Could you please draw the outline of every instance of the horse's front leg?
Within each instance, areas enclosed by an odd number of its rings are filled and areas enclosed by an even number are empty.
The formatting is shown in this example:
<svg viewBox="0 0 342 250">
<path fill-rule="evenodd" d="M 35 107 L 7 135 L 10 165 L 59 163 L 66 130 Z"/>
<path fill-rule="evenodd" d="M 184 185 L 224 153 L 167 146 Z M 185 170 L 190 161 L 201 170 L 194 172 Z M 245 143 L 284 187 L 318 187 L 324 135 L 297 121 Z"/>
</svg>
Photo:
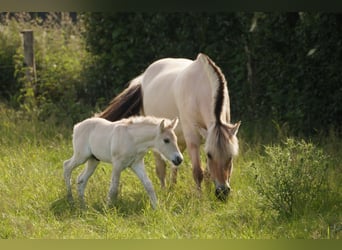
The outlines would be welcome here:
<svg viewBox="0 0 342 250">
<path fill-rule="evenodd" d="M 166 183 L 165 179 L 166 175 L 166 163 L 160 155 L 159 153 L 153 151 L 155 160 L 156 168 L 156 173 L 160 181 L 161 187 L 165 189 Z M 175 185 L 177 181 L 177 175 L 178 167 L 172 164 L 171 169 L 171 185 Z"/>
<path fill-rule="evenodd" d="M 188 152 L 191 159 L 192 165 L 193 177 L 197 185 L 198 189 L 200 189 L 203 178 L 203 171 L 201 167 L 200 154 L 200 147 L 198 143 L 189 142 L 187 145 Z"/>
<path fill-rule="evenodd" d="M 156 173 L 160 181 L 161 187 L 164 188 L 165 188 L 165 184 L 166 168 L 166 164 L 164 160 L 162 158 L 159 153 L 155 152 L 153 152 L 155 160 L 156 168 Z"/>
<path fill-rule="evenodd" d="M 157 198 L 151 181 L 147 175 L 145 169 L 143 159 L 132 165 L 132 169 L 141 181 L 150 198 L 151 206 L 152 204 L 153 209 L 156 209 L 157 207 Z"/>
</svg>

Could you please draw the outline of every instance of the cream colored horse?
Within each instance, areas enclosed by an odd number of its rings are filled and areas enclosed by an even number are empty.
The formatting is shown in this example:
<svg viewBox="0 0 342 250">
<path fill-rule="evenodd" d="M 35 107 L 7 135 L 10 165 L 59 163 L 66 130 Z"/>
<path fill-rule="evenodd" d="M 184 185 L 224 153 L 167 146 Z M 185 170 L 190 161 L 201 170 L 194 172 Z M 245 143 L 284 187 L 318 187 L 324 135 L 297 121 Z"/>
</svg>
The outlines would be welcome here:
<svg viewBox="0 0 342 250">
<path fill-rule="evenodd" d="M 85 162 L 87 162 L 86 167 L 77 180 L 79 197 L 82 205 L 84 206 L 84 191 L 89 178 L 94 172 L 100 161 L 108 162 L 113 164 L 112 177 L 108 198 L 109 203 L 113 202 L 117 195 L 121 171 L 129 166 L 142 182 L 150 198 L 152 207 L 156 209 L 157 203 L 157 199 L 151 182 L 145 171 L 143 158 L 148 149 L 152 148 L 169 160 L 175 165 L 179 165 L 182 161 L 183 157 L 179 150 L 177 143 L 177 138 L 173 130 L 177 125 L 178 119 L 172 120 L 155 118 L 151 117 L 134 117 L 129 119 L 125 119 L 115 122 L 110 122 L 101 118 L 89 118 L 75 125 L 73 133 L 73 145 L 74 153 L 71 159 L 64 162 L 64 176 L 67 189 L 67 196 L 69 201 L 73 201 L 71 187 L 71 174 L 74 169 Z"/>
<path fill-rule="evenodd" d="M 132 80 L 129 87 L 116 97 L 100 116 L 112 121 L 136 114 L 150 115 L 170 118 L 179 116 L 180 122 L 175 131 L 182 151 L 186 147 L 192 162 L 194 180 L 199 188 L 203 179 L 203 172 L 200 160 L 200 146 L 204 137 L 205 141 L 205 150 L 207 157 L 207 169 L 216 186 L 215 194 L 220 199 L 225 200 L 230 190 L 230 179 L 233 167 L 233 157 L 238 154 L 238 140 L 236 136 L 241 122 L 230 124 L 230 103 L 227 85 L 225 77 L 218 66 L 205 54 L 200 53 L 195 60 L 170 58 L 158 60 L 150 65 L 143 74 Z M 156 163 L 156 170 L 163 187 L 165 184 L 165 163 L 159 155 L 155 153 Z M 174 170 L 174 181 L 176 172 Z"/>
</svg>

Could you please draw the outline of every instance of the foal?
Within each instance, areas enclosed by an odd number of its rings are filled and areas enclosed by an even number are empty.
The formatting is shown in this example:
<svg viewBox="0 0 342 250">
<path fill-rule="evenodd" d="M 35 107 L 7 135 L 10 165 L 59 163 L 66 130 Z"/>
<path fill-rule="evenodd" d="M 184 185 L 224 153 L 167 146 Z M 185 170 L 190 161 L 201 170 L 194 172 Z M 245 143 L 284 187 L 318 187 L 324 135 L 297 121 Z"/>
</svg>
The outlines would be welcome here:
<svg viewBox="0 0 342 250">
<path fill-rule="evenodd" d="M 64 162 L 64 177 L 67 189 L 67 197 L 69 201 L 73 201 L 71 186 L 71 174 L 74 169 L 87 161 L 86 167 L 77 179 L 79 199 L 84 207 L 84 193 L 87 182 L 89 178 L 94 172 L 100 161 L 111 163 L 113 167 L 110 187 L 108 197 L 108 203 L 111 204 L 117 198 L 119 182 L 121 171 L 129 166 L 142 182 L 150 198 L 150 201 L 153 208 L 157 208 L 157 198 L 152 184 L 146 173 L 144 166 L 143 158 L 148 149 L 152 148 L 163 156 L 177 166 L 183 161 L 183 157 L 178 147 L 177 140 L 174 130 L 178 123 L 178 118 L 173 120 L 150 117 L 133 117 L 128 119 L 124 119 L 114 122 L 110 122 L 102 118 L 89 118 L 75 125 L 73 133 L 73 148 L 74 152 L 72 158 Z"/>
</svg>

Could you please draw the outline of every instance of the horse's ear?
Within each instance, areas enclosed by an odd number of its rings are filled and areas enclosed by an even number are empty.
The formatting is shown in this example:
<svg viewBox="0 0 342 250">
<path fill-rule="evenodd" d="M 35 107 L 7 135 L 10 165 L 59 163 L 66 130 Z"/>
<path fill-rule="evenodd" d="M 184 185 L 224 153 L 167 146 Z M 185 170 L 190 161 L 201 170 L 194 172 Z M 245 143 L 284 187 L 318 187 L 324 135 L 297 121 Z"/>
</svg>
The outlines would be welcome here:
<svg viewBox="0 0 342 250">
<path fill-rule="evenodd" d="M 231 131 L 232 135 L 235 136 L 237 135 L 241 122 L 240 120 L 239 122 L 235 123 L 232 128 Z"/>
<path fill-rule="evenodd" d="M 159 127 L 160 129 L 160 133 L 162 133 L 165 129 L 165 120 L 162 120 Z"/>
<path fill-rule="evenodd" d="M 201 61 L 204 65 L 207 64 L 208 64 L 207 57 L 208 59 L 208 56 L 202 53 L 199 53 L 197 56 L 196 60 L 197 60 Z"/>
<path fill-rule="evenodd" d="M 174 130 L 178 124 L 179 120 L 177 116 L 176 118 L 171 121 L 171 123 L 170 127 Z"/>
</svg>

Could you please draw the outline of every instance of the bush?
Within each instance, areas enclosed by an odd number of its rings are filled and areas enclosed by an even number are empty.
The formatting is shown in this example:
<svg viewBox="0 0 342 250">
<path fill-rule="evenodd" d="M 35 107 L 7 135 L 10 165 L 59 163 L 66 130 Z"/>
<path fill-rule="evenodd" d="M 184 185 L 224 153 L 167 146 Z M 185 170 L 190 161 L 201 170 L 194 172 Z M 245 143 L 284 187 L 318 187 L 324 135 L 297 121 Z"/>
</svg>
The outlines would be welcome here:
<svg viewBox="0 0 342 250">
<path fill-rule="evenodd" d="M 21 85 L 16 81 L 14 77 L 15 69 L 15 61 L 14 57 L 16 53 L 17 49 L 21 45 L 20 37 L 20 33 L 15 33 L 11 31 L 15 28 L 15 23 L 9 23 L 5 26 L 0 23 L 0 83 L 0 98 L 4 100 L 10 101 L 16 97 L 19 92 Z"/>
<path fill-rule="evenodd" d="M 22 12 L 10 15 L 6 18 L 3 17 L 0 35 L 0 44 L 8 45 L 0 55 L 0 59 L 6 56 L 6 74 L 0 74 L 0 89 L 4 99 L 10 100 L 14 106 L 20 106 L 29 117 L 33 115 L 41 120 L 53 120 L 54 122 L 70 124 L 80 120 L 89 115 L 91 109 L 86 99 L 83 99 L 84 78 L 83 76 L 84 64 L 89 61 L 90 56 L 85 49 L 85 45 L 81 36 L 82 26 L 82 22 L 75 23 L 71 18 L 70 13 L 47 13 L 43 19 L 34 15 Z M 29 29 L 33 30 L 34 38 L 34 50 L 37 81 L 33 83 L 28 82 L 25 78 L 25 73 L 26 69 L 23 64 L 23 48 L 20 36 L 20 32 L 25 29 Z M 2 88 L 8 91 L 3 93 Z M 5 75 L 9 80 L 3 79 Z"/>
<path fill-rule="evenodd" d="M 280 216 L 284 216 L 288 218 L 296 215 L 300 216 L 309 211 L 317 211 L 324 204 L 324 197 L 328 191 L 328 157 L 323 152 L 311 143 L 308 143 L 303 140 L 299 141 L 292 139 L 287 139 L 282 145 L 268 146 L 265 147 L 266 154 L 260 164 L 256 166 L 256 182 L 258 191 L 266 200 L 266 206 L 276 210 Z"/>
</svg>

